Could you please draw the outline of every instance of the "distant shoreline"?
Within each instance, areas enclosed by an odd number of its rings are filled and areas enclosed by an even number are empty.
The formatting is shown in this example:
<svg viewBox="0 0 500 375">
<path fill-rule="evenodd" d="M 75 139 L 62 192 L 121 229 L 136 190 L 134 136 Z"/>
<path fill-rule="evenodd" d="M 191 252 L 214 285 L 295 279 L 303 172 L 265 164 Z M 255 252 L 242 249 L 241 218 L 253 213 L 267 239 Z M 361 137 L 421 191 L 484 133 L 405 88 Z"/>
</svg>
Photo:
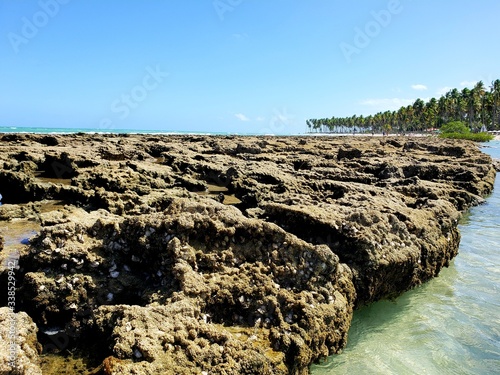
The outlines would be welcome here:
<svg viewBox="0 0 500 375">
<path fill-rule="evenodd" d="M 280 134 L 251 133 L 223 132 L 182 131 L 166 130 L 155 130 L 127 129 L 69 128 L 26 127 L 18 127 L 0 126 L 0 134 L 27 134 L 50 135 L 58 136 L 59 135 L 71 135 L 76 134 L 97 135 L 114 134 L 118 135 L 122 134 L 135 135 L 156 135 L 179 136 L 221 136 L 256 137 L 314 137 L 410 137 L 431 137 L 438 135 L 434 133 L 408 133 L 404 134 L 396 133 L 385 134 L 379 133 L 336 133 L 308 132 L 302 133 Z M 495 135 L 494 141 L 500 141 L 500 135 Z"/>
</svg>

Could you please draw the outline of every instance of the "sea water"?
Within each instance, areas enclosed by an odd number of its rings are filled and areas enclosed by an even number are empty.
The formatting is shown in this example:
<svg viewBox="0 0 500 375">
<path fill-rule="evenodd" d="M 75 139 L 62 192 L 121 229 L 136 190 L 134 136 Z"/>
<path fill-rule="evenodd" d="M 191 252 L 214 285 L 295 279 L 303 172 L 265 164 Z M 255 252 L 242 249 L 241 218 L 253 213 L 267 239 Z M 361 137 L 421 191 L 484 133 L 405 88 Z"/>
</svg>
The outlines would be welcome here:
<svg viewBox="0 0 500 375">
<path fill-rule="evenodd" d="M 312 375 L 347 374 L 351 375 L 362 374 L 440 374 L 500 374 L 500 176 L 497 176 L 494 192 L 483 205 L 471 209 L 464 217 L 460 225 L 462 237 L 458 255 L 448 268 L 443 269 L 438 277 L 392 301 L 380 301 L 355 312 L 351 327 L 347 346 L 342 354 L 330 357 L 323 364 L 312 366 Z M 500 142 L 489 142 L 482 151 L 500 159 Z"/>
<path fill-rule="evenodd" d="M 80 133 L 91 134 L 136 134 L 159 135 L 238 135 L 238 133 L 218 132 L 187 131 L 175 130 L 141 129 L 143 128 L 131 129 L 123 129 L 99 127 L 89 128 L 85 128 L 69 127 L 65 128 L 55 127 L 26 127 L 4 126 L 0 126 L 0 135 L 13 133 L 20 134 L 49 134 L 56 135 Z M 239 134 L 243 136 L 247 134 Z"/>
</svg>

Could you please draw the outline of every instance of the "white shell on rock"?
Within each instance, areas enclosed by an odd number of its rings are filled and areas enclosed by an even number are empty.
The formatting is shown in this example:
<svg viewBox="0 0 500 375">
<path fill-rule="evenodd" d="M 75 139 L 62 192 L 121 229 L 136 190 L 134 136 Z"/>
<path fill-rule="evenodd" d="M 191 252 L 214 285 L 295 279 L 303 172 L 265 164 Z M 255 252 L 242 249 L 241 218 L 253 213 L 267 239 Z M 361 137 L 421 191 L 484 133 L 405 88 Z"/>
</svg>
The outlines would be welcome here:
<svg viewBox="0 0 500 375">
<path fill-rule="evenodd" d="M 51 246 L 53 242 L 52 241 L 49 237 L 47 237 L 42 240 L 42 244 L 46 247 L 50 247 Z"/>
<path fill-rule="evenodd" d="M 49 330 L 51 329 L 43 331 L 45 335 L 51 336 L 55 335 L 63 331 L 64 330 L 55 329 Z"/>
<path fill-rule="evenodd" d="M 120 272 L 116 271 L 112 271 L 114 272 L 110 272 L 110 276 L 113 278 L 117 278 L 120 274 Z"/>
<path fill-rule="evenodd" d="M 132 330 L 132 326 L 130 322 L 126 322 L 125 326 L 125 330 L 128 332 Z"/>
</svg>

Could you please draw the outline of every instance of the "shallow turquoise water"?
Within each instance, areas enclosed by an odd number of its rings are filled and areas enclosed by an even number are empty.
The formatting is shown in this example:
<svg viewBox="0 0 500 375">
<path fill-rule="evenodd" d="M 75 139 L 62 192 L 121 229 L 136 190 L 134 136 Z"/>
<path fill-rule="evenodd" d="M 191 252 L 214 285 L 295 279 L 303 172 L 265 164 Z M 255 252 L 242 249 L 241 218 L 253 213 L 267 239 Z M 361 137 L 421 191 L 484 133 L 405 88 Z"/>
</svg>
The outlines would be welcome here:
<svg viewBox="0 0 500 375">
<path fill-rule="evenodd" d="M 497 176 L 494 193 L 487 200 L 486 204 L 473 208 L 464 218 L 460 226 L 462 237 L 459 254 L 448 268 L 441 271 L 440 276 L 392 301 L 381 301 L 356 312 L 349 333 L 349 342 L 343 353 L 329 358 L 326 362 L 312 368 L 312 375 L 350 374 L 429 374 L 500 374 L 500 176 Z M 500 159 L 500 142 L 490 142 L 483 151 Z"/>
</svg>

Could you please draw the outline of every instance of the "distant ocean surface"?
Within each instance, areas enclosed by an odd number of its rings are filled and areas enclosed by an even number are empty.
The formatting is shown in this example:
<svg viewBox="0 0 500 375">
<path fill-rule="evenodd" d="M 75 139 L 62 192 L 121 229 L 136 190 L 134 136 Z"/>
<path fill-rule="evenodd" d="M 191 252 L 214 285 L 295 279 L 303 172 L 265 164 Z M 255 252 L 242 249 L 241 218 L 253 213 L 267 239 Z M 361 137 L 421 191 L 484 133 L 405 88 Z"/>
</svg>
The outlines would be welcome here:
<svg viewBox="0 0 500 375">
<path fill-rule="evenodd" d="M 494 192 L 483 205 L 471 209 L 464 217 L 460 225 L 462 237 L 458 255 L 448 268 L 443 269 L 438 277 L 392 301 L 381 301 L 355 312 L 347 346 L 342 354 L 333 356 L 322 364 L 313 366 L 312 375 L 359 374 L 401 375 L 412 374 L 418 375 L 500 374 L 500 176 L 497 176 Z M 482 151 L 500 160 L 500 141 L 488 142 Z"/>
<path fill-rule="evenodd" d="M 182 131 L 155 130 L 137 129 L 122 129 L 108 128 L 110 129 L 102 128 L 65 128 L 43 127 L 11 127 L 7 126 L 3 127 L 0 126 L 0 133 L 24 133 L 47 134 L 68 134 L 81 133 L 96 134 L 94 133 L 103 134 L 170 134 L 174 135 L 178 134 L 181 135 L 185 134 L 210 135 L 224 135 L 235 134 L 237 133 L 210 132 Z"/>
</svg>

